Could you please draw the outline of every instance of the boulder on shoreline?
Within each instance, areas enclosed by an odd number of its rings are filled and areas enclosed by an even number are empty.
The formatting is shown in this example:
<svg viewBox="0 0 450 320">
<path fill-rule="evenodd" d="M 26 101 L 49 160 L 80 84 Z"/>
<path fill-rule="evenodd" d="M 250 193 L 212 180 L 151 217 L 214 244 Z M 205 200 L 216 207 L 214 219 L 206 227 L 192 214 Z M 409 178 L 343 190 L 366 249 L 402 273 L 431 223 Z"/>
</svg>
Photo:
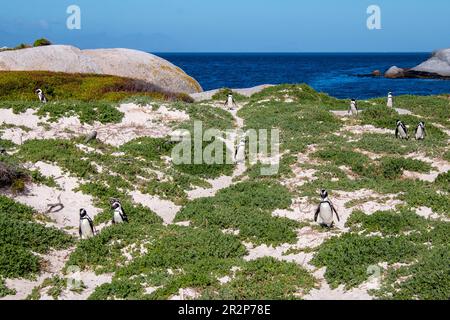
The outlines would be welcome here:
<svg viewBox="0 0 450 320">
<path fill-rule="evenodd" d="M 199 83 L 178 67 L 159 57 L 142 51 L 127 49 L 109 49 L 81 50 L 73 46 L 59 45 L 50 45 L 41 47 L 0 52 L 0 71 L 46 71 L 70 73 L 86 73 L 112 75 L 142 80 L 154 84 L 171 92 L 191 94 L 203 91 Z"/>
<path fill-rule="evenodd" d="M 442 79 L 446 79 L 450 80 L 450 49 L 442 49 L 434 52 L 431 58 L 415 67 L 410 69 L 402 69 L 395 66 L 391 67 L 385 74 L 385 78 L 421 78 Z"/>
<path fill-rule="evenodd" d="M 399 78 L 404 77 L 405 71 L 405 70 L 396 66 L 393 66 L 386 71 L 385 76 L 387 78 Z"/>
<path fill-rule="evenodd" d="M 450 49 L 439 50 L 434 52 L 431 58 L 417 66 L 411 69 L 412 71 L 429 73 L 431 74 L 435 74 L 446 77 L 450 77 Z"/>
</svg>

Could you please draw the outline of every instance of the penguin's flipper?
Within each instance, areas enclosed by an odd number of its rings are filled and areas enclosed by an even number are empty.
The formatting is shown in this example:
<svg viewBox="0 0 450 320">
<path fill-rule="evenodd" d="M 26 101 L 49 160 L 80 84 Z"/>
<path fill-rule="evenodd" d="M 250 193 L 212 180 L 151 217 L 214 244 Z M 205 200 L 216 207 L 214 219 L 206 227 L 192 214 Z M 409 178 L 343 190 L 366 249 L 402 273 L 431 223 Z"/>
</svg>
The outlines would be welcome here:
<svg viewBox="0 0 450 320">
<path fill-rule="evenodd" d="M 395 133 L 395 137 L 398 138 L 399 132 L 398 126 L 397 125 Z"/>
<path fill-rule="evenodd" d="M 122 209 L 121 212 L 121 216 L 123 221 L 128 223 L 129 221 L 128 222 L 128 217 L 123 208 L 120 209 Z"/>
<path fill-rule="evenodd" d="M 407 136 L 408 136 L 408 130 L 404 123 L 401 123 L 401 126 Z"/>
<path fill-rule="evenodd" d="M 95 236 L 95 234 L 96 233 L 95 228 L 93 222 L 91 218 L 88 218 L 89 223 L 92 231 Z"/>
<path fill-rule="evenodd" d="M 82 236 L 81 223 L 80 221 L 79 228 L 79 235 L 81 239 Z"/>
<path fill-rule="evenodd" d="M 314 221 L 317 222 L 318 216 L 320 212 L 320 204 L 316 210 L 314 217 Z"/>
<path fill-rule="evenodd" d="M 330 205 L 332 209 L 332 210 L 336 215 L 338 222 L 340 222 L 340 218 L 336 209 L 332 203 L 330 201 Z"/>
</svg>

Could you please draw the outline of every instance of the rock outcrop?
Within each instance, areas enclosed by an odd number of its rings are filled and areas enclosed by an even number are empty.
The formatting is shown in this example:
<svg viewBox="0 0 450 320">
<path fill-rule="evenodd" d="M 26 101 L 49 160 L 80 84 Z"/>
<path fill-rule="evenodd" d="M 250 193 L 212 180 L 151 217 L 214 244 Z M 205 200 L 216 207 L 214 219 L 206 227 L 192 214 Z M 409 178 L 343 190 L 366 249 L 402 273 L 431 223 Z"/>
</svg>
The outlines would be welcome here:
<svg viewBox="0 0 450 320">
<path fill-rule="evenodd" d="M 450 77 L 450 49 L 439 50 L 434 52 L 431 58 L 416 67 L 411 69 L 413 71 L 420 72 L 424 72 L 432 74 L 436 74 L 441 76 Z"/>
<path fill-rule="evenodd" d="M 431 58 L 415 67 L 410 69 L 402 69 L 395 66 L 391 67 L 385 74 L 385 78 L 421 78 L 450 79 L 450 49 L 442 49 L 434 52 Z"/>
<path fill-rule="evenodd" d="M 161 58 L 145 52 L 128 49 L 109 49 L 81 50 L 73 46 L 59 45 L 51 45 L 42 47 L 0 52 L 0 71 L 46 71 L 72 73 L 82 73 L 105 74 L 142 80 L 153 84 L 171 92 L 191 94 L 203 91 L 198 82 L 176 66 Z"/>
<path fill-rule="evenodd" d="M 385 76 L 387 78 L 399 78 L 404 77 L 405 70 L 396 66 L 393 66 L 386 71 Z"/>
</svg>

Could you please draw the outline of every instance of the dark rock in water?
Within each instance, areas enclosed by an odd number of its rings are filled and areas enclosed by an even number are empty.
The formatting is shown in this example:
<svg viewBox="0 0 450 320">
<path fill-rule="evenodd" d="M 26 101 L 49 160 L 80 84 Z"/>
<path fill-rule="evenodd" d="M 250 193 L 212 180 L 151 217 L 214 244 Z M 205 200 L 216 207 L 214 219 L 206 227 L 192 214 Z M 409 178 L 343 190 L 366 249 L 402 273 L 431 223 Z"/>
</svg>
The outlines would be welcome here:
<svg viewBox="0 0 450 320">
<path fill-rule="evenodd" d="M 375 70 L 372 72 L 372 76 L 377 77 L 382 75 L 381 71 L 379 70 Z"/>
<path fill-rule="evenodd" d="M 96 140 L 97 136 L 97 132 L 95 131 L 92 132 L 88 135 L 86 137 L 84 142 L 87 143 L 92 142 L 90 141 Z"/>
</svg>

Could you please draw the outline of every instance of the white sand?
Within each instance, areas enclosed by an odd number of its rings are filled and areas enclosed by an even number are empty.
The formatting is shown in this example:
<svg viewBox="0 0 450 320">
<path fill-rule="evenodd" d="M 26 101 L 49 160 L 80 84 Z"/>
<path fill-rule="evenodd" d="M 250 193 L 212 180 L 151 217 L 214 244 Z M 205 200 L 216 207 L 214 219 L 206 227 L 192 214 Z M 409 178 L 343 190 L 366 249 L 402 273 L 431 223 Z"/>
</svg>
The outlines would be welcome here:
<svg viewBox="0 0 450 320">
<path fill-rule="evenodd" d="M 82 208 L 86 209 L 89 215 L 93 218 L 102 211 L 94 206 L 92 197 L 79 192 L 73 191 L 79 186 L 80 181 L 63 173 L 61 169 L 57 166 L 38 161 L 33 167 L 39 169 L 42 174 L 47 177 L 53 177 L 61 189 L 61 190 L 42 185 L 32 184 L 28 187 L 28 192 L 23 195 L 17 195 L 14 199 L 19 202 L 29 206 L 41 213 L 45 213 L 49 209 L 48 205 L 58 203 L 58 197 L 64 206 L 60 212 L 51 212 L 47 214 L 55 223 L 57 227 L 73 234 L 77 234 L 79 222 L 79 209 Z"/>
<path fill-rule="evenodd" d="M 172 130 L 172 126 L 176 123 L 188 120 L 189 116 L 183 111 L 174 110 L 170 110 L 164 105 L 160 106 L 157 110 L 153 111 L 150 106 L 140 106 L 132 103 L 119 105 L 119 110 L 124 113 L 124 117 L 120 123 L 104 125 L 96 121 L 93 125 L 86 124 L 81 124 L 78 118 L 74 116 L 70 117 L 64 117 L 53 123 L 47 122 L 47 118 L 39 118 L 33 109 L 29 109 L 24 113 L 16 115 L 9 109 L 0 109 L 0 125 L 4 123 L 19 126 L 25 126 L 32 129 L 32 131 L 27 132 L 19 128 L 12 128 L 4 130 L 1 138 L 10 140 L 17 144 L 20 144 L 27 140 L 34 139 L 69 138 L 81 135 L 86 135 L 95 130 L 98 133 L 97 138 L 101 141 L 115 146 L 119 146 L 127 142 L 136 138 L 145 136 L 152 137 L 164 137 L 170 134 Z M 48 128 L 39 125 L 40 122 L 47 123 Z"/>
<path fill-rule="evenodd" d="M 144 194 L 139 191 L 135 190 L 129 194 L 133 197 L 133 201 L 147 207 L 161 217 L 166 225 L 168 224 L 172 224 L 174 220 L 176 215 L 181 208 L 181 206 L 176 206 L 172 201 L 162 199 L 157 196 L 152 195 Z"/>
</svg>

